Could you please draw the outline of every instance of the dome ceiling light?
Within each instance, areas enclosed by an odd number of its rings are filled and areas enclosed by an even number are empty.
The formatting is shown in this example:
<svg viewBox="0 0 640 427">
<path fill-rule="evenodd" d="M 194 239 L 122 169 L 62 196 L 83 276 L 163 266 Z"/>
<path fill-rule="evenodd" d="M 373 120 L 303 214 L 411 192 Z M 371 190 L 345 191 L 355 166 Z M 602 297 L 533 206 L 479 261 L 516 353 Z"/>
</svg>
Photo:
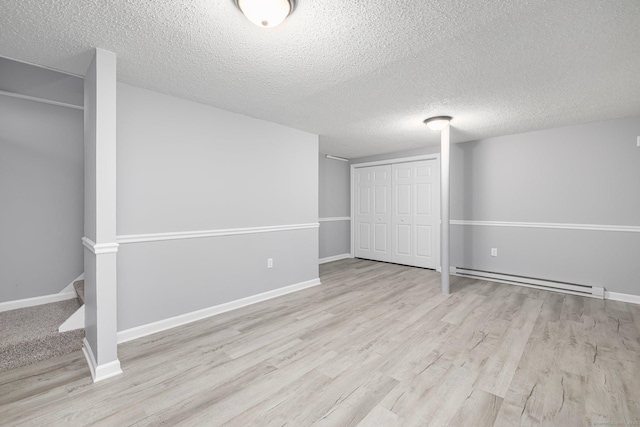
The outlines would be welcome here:
<svg viewBox="0 0 640 427">
<path fill-rule="evenodd" d="M 293 11 L 296 5 L 296 0 L 234 0 L 235 4 L 248 19 L 257 26 L 268 28 L 275 27 L 284 21 Z"/>
<path fill-rule="evenodd" d="M 444 129 L 449 124 L 453 117 L 447 116 L 435 116 L 437 117 L 432 117 L 425 120 L 424 119 L 424 123 L 432 130 L 436 131 L 440 131 Z"/>
</svg>

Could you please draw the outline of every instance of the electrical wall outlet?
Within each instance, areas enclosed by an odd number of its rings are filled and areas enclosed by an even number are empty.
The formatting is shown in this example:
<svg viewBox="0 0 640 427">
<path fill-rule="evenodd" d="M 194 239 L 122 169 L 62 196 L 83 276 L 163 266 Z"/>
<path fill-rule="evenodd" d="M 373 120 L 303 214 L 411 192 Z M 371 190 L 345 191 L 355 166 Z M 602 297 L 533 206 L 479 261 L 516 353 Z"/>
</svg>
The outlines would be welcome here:
<svg viewBox="0 0 640 427">
<path fill-rule="evenodd" d="M 491 248 L 491 255 L 492 257 L 496 257 L 498 256 L 498 252 L 497 248 Z"/>
<path fill-rule="evenodd" d="M 640 136 L 637 136 L 637 146 L 640 147 Z"/>
<path fill-rule="evenodd" d="M 273 269 L 273 260 L 272 258 L 268 258 L 267 261 L 267 268 L 271 269 L 272 267 Z"/>
</svg>

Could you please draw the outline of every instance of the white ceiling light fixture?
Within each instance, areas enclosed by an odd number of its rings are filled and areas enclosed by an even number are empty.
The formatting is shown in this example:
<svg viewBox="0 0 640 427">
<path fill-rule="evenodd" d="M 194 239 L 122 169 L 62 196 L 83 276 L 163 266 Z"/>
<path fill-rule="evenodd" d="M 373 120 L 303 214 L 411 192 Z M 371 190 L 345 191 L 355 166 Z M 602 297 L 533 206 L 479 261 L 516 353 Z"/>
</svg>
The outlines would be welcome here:
<svg viewBox="0 0 640 427">
<path fill-rule="evenodd" d="M 250 21 L 256 25 L 261 27 L 268 28 L 275 27 L 284 21 L 293 11 L 296 5 L 296 0 L 234 0 L 235 4 Z"/>
<path fill-rule="evenodd" d="M 432 117 L 425 120 L 424 119 L 424 123 L 432 130 L 436 131 L 440 131 L 444 129 L 449 124 L 453 117 L 447 116 L 435 116 L 437 117 Z"/>
</svg>

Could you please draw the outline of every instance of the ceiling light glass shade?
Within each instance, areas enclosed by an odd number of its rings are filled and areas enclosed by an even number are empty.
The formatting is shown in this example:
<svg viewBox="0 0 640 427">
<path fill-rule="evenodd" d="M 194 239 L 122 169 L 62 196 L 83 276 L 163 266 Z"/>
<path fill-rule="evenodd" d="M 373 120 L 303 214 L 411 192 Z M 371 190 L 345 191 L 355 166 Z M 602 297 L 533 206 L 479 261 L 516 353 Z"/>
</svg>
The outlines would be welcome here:
<svg viewBox="0 0 640 427">
<path fill-rule="evenodd" d="M 444 129 L 449 124 L 453 117 L 447 116 L 438 116 L 436 117 L 429 118 L 423 121 L 430 129 L 436 131 L 440 131 Z"/>
<path fill-rule="evenodd" d="M 283 22 L 288 15 L 293 11 L 295 4 L 295 0 L 235 0 L 238 7 L 251 22 L 258 26 L 267 28 L 276 26 Z"/>
</svg>

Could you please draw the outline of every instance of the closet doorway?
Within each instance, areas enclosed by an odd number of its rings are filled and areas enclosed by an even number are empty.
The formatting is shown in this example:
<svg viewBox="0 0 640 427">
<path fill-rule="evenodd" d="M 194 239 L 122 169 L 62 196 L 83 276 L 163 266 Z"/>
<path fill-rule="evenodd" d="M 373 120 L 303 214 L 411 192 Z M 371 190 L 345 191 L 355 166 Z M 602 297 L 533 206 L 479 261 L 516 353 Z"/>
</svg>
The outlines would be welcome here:
<svg viewBox="0 0 640 427">
<path fill-rule="evenodd" d="M 439 155 L 433 155 L 351 165 L 352 198 L 352 256 L 361 258 L 440 270 L 439 248 L 440 242 L 440 208 Z"/>
</svg>

